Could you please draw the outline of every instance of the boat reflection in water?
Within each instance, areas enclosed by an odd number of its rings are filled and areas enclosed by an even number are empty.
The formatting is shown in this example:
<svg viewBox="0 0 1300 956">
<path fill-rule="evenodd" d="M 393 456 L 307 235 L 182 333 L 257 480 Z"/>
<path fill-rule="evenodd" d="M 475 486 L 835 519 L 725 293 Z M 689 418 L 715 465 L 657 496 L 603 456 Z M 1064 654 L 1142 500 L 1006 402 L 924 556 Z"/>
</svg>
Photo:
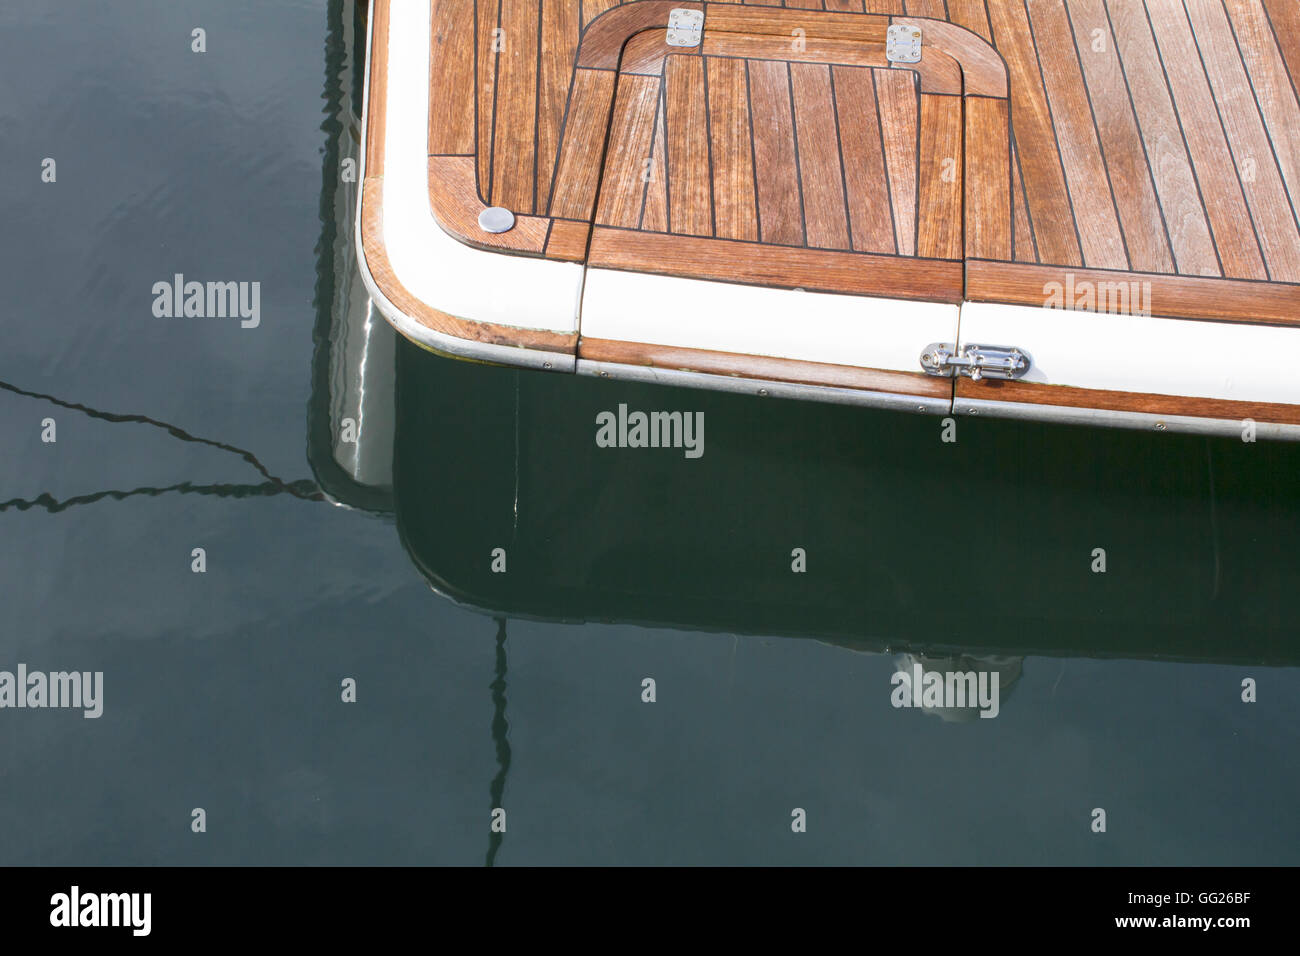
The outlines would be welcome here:
<svg viewBox="0 0 1300 956">
<path fill-rule="evenodd" d="M 340 98 L 333 157 L 327 156 L 315 381 L 309 451 L 319 482 L 338 503 L 396 515 L 397 529 L 414 563 L 440 595 L 497 617 L 638 623 L 658 627 L 811 638 L 859 651 L 898 654 L 898 669 L 997 673 L 1004 702 L 1028 655 L 1113 657 L 1268 665 L 1298 664 L 1294 584 L 1300 579 L 1300 446 L 969 419 L 947 426 L 938 418 L 461 363 L 429 354 L 395 336 L 365 300 L 350 244 L 355 185 L 329 189 L 338 160 L 355 152 L 356 91 Z M 637 411 L 674 413 L 704 426 L 696 448 L 610 446 L 607 421 L 634 424 Z M 924 707 L 949 719 L 969 719 L 971 708 Z M 343 440 L 345 419 L 361 426 Z"/>
<path fill-rule="evenodd" d="M 1277 663 L 1297 659 L 1292 644 L 1300 460 L 1293 446 L 983 421 L 961 422 L 952 443 L 936 418 L 473 366 L 434 357 L 402 343 L 398 348 L 394 490 L 398 527 L 413 559 L 440 593 L 492 612 L 565 620 L 625 621 L 676 627 L 813 637 L 864 649 L 1009 656 L 1035 653 Z M 597 418 L 622 405 L 634 410 L 703 413 L 705 453 L 692 460 L 677 448 L 600 448 Z M 504 549 L 506 572 L 493 571 L 493 550 Z"/>
<path fill-rule="evenodd" d="M 496 616 L 637 623 L 663 627 L 814 638 L 862 651 L 918 654 L 932 670 L 953 670 L 942 659 L 1001 673 L 1003 698 L 1019 673 L 1019 659 L 1034 654 L 1273 664 L 1300 662 L 1294 635 L 1300 459 L 1297 447 L 987 421 L 960 422 L 954 443 L 936 418 L 472 365 L 437 357 L 397 339 L 394 362 L 391 488 L 365 485 L 360 475 L 331 493 L 354 505 L 392 512 L 410 557 L 439 594 Z M 630 409 L 703 414 L 703 455 L 690 459 L 681 448 L 601 447 L 597 440 L 601 415 Z M 392 333 L 364 310 L 341 309 L 336 317 L 360 326 L 324 339 L 324 347 Z M 373 422 L 350 452 L 357 461 L 381 462 L 390 428 Z M 364 375 L 325 376 L 328 387 L 348 389 Z M 318 395 L 321 407 L 348 408 L 348 395 Z M 354 347 L 352 357 L 384 354 Z"/>
</svg>

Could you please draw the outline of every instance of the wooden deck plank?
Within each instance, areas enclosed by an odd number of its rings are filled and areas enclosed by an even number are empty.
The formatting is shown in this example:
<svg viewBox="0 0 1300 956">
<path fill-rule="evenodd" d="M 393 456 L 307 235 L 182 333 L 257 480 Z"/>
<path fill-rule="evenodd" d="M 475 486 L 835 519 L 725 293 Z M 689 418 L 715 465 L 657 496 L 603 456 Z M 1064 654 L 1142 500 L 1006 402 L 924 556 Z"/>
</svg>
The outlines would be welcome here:
<svg viewBox="0 0 1300 956">
<path fill-rule="evenodd" d="M 890 202 L 893 210 L 898 253 L 903 256 L 916 256 L 918 189 L 917 150 L 920 95 L 913 74 L 902 71 L 873 70 L 887 172 L 890 186 Z"/>
<path fill-rule="evenodd" d="M 1300 286 L 1271 282 L 1078 269 L 1067 267 L 968 260 L 966 266 L 966 298 L 973 302 L 996 302 L 1044 307 L 1047 297 L 1045 290 L 1049 282 L 1082 290 L 1085 282 L 1102 291 L 1116 284 L 1127 286 L 1137 283 L 1142 300 L 1139 314 L 1161 317 L 1203 319 L 1286 325 L 1300 325 Z"/>
<path fill-rule="evenodd" d="M 1011 93 L 1013 131 L 1039 256 L 1042 261 L 1064 265 L 1082 265 L 1082 257 L 1064 172 L 1036 51 L 1028 40 L 1031 35 L 1028 16 L 1024 4 L 1012 1 L 1003 3 L 990 3 L 987 8 L 996 45 L 1007 64 Z"/>
<path fill-rule="evenodd" d="M 1027 0 L 1034 43 L 1038 50 L 1041 71 L 1055 130 L 1061 161 L 1064 168 L 1084 265 L 1095 268 L 1128 269 L 1130 265 L 1106 163 L 1103 156 L 1063 0 Z"/>
<path fill-rule="evenodd" d="M 431 104 L 428 143 L 428 152 L 437 155 L 472 155 L 475 151 L 474 71 L 474 0 L 434 0 L 432 16 L 432 41 L 435 52 L 431 65 Z"/>
<path fill-rule="evenodd" d="M 1294 83 L 1300 84 L 1300 5 L 1293 0 L 1264 0 L 1264 5 L 1277 43 L 1286 63 Z"/>
<path fill-rule="evenodd" d="M 1149 3 L 1147 10 L 1182 128 L 1201 188 L 1215 244 L 1226 276 L 1230 278 L 1264 279 L 1268 277 L 1249 209 L 1194 37 L 1183 4 Z"/>
<path fill-rule="evenodd" d="M 1027 200 L 1017 148 L 1013 138 L 1011 145 L 1013 208 L 1013 243 L 1014 261 L 1026 263 L 1038 263 L 1039 259 Z"/>
<path fill-rule="evenodd" d="M 963 256 L 963 190 L 964 186 L 963 113 L 960 100 L 954 97 L 925 94 L 920 99 L 919 190 L 917 256 L 929 258 L 960 260 Z M 999 165 L 1005 174 L 1008 152 L 1004 151 Z M 1009 202 L 1004 208 L 1009 212 Z"/>
<path fill-rule="evenodd" d="M 747 62 L 754 141 L 754 157 L 757 182 L 759 232 L 763 243 L 804 246 L 805 238 L 797 159 L 788 66 L 781 62 L 752 60 Z"/>
<path fill-rule="evenodd" d="M 539 18 L 540 8 L 536 0 L 501 0 L 501 25 L 504 48 L 498 57 L 497 91 L 495 112 L 493 156 L 501 158 L 500 162 L 494 162 L 490 204 L 502 206 L 518 213 L 532 213 L 535 198 L 537 97 Z"/>
<path fill-rule="evenodd" d="M 987 41 L 991 41 L 992 37 L 985 0 L 947 0 L 948 16 L 951 22 L 971 31 Z"/>
<path fill-rule="evenodd" d="M 1300 100 L 1277 43 L 1266 11 L 1260 0 L 1225 0 L 1239 48 L 1270 137 L 1273 150 L 1286 185 L 1293 209 L 1300 210 Z"/>
<path fill-rule="evenodd" d="M 1005 99 L 973 98 L 966 103 L 966 131 L 964 153 L 966 158 L 965 185 L 965 252 L 975 258 L 1007 260 L 1012 259 L 1013 227 L 1012 182 L 1009 108 Z M 960 256 L 962 248 L 959 242 L 957 251 Z"/>
<path fill-rule="evenodd" d="M 581 0 L 581 9 L 584 28 L 599 16 L 607 11 L 623 4 L 626 0 Z"/>
<path fill-rule="evenodd" d="M 498 41 L 495 32 L 499 27 L 499 3 L 488 0 L 476 0 L 476 51 L 477 97 L 476 111 L 477 175 L 479 193 L 484 202 L 490 204 L 493 170 L 494 116 L 498 67 Z"/>
<path fill-rule="evenodd" d="M 591 227 L 590 223 L 567 220 L 553 220 L 544 251 L 548 257 L 569 261 L 585 262 Z"/>
<path fill-rule="evenodd" d="M 845 198 L 844 180 L 830 68 L 824 65 L 798 63 L 790 65 L 799 166 L 808 246 L 827 249 L 846 249 L 850 247 Z"/>
<path fill-rule="evenodd" d="M 555 184 L 551 198 L 549 213 L 554 217 L 584 220 L 591 218 L 595 202 L 615 84 L 615 74 L 604 70 L 578 69 L 575 73 L 562 139 Z"/>
<path fill-rule="evenodd" d="M 1126 242 L 1130 265 L 1135 271 L 1171 273 L 1176 271 L 1167 231 L 1137 119 L 1120 63 L 1103 0 L 1069 0 L 1068 9 L 1097 129 Z"/>
<path fill-rule="evenodd" d="M 1196 176 L 1143 5 L 1123 0 L 1105 0 L 1122 72 L 1128 85 L 1169 236 L 1178 274 L 1197 276 L 1222 276 L 1222 271 Z"/>
<path fill-rule="evenodd" d="M 598 223 L 634 229 L 639 226 L 644 205 L 650 159 L 653 147 L 654 129 L 660 97 L 660 80 L 656 77 L 621 75 L 618 81 L 609 145 L 601 182 L 597 218 Z"/>
<path fill-rule="evenodd" d="M 1215 39 L 1197 43 L 1254 223 L 1269 276 L 1278 280 L 1292 282 L 1300 280 L 1300 232 L 1253 89 L 1230 25 L 1223 0 L 1185 0 L 1185 6 L 1193 29 L 1199 36 Z"/>
<path fill-rule="evenodd" d="M 889 23 L 888 17 L 846 13 L 822 12 L 816 17 L 801 18 L 798 13 L 781 6 L 745 6 L 714 1 L 706 4 L 705 33 L 735 33 L 757 36 L 767 35 L 783 37 L 789 40 L 795 27 L 805 30 L 806 38 L 838 39 L 859 42 L 883 44 Z"/>
<path fill-rule="evenodd" d="M 758 241 L 757 215 L 750 108 L 744 60 L 727 58 L 709 58 L 707 64 L 716 235 L 723 238 Z"/>
<path fill-rule="evenodd" d="M 851 226 L 852 247 L 855 251 L 895 254 L 897 246 L 885 164 L 872 70 L 854 67 L 836 66 L 832 72 L 838 98 L 854 107 L 840 111 L 839 119 L 841 147 L 846 178 L 848 219 Z"/>
<path fill-rule="evenodd" d="M 666 108 L 666 98 L 661 81 L 658 107 L 656 111 L 650 174 L 642 216 L 640 228 L 648 231 L 665 233 L 668 231 L 665 116 Z"/>
<path fill-rule="evenodd" d="M 666 59 L 664 79 L 666 93 L 667 175 L 670 232 L 683 235 L 710 236 L 714 234 L 710 150 L 704 61 L 701 57 L 673 55 Z"/>
<path fill-rule="evenodd" d="M 797 47 L 790 36 L 715 32 L 706 31 L 701 51 L 708 56 L 726 56 L 777 61 L 829 63 L 876 66 L 883 67 L 888 66 L 884 47 L 877 44 L 865 44 L 856 40 L 809 38 L 803 39 Z"/>
<path fill-rule="evenodd" d="M 589 262 L 593 266 L 775 287 L 952 303 L 961 301 L 963 289 L 963 263 L 752 243 L 710 238 L 652 234 L 597 226 L 593 233 Z"/>
<path fill-rule="evenodd" d="M 571 0 L 542 0 L 542 36 L 537 115 L 537 168 L 535 208 L 540 211 L 546 209 L 553 181 L 581 26 L 578 6 Z"/>
<path fill-rule="evenodd" d="M 932 18 L 943 20 L 947 19 L 948 14 L 943 0 L 905 0 L 905 11 L 908 16 Z"/>
</svg>

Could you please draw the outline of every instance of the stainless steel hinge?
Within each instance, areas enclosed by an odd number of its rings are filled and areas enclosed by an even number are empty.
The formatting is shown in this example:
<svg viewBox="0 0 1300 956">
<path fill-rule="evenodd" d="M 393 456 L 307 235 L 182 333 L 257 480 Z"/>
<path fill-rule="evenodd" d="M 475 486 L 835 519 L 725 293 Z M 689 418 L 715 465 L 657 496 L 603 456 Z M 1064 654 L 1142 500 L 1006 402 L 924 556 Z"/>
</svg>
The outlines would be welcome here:
<svg viewBox="0 0 1300 956">
<path fill-rule="evenodd" d="M 705 15 L 703 11 L 680 8 L 675 8 L 670 11 L 666 39 L 667 45 L 677 47 L 695 47 L 701 44 Z"/>
<path fill-rule="evenodd" d="M 918 27 L 904 24 L 893 24 L 886 31 L 886 57 L 890 63 L 918 63 L 922 58 L 922 32 Z"/>
<path fill-rule="evenodd" d="M 944 377 L 966 376 L 976 381 L 983 378 L 1007 380 L 1020 378 L 1026 374 L 1032 365 L 1032 360 L 1028 353 L 1016 347 L 967 344 L 959 351 L 952 343 L 932 343 L 921 354 L 921 366 L 927 374 Z"/>
</svg>

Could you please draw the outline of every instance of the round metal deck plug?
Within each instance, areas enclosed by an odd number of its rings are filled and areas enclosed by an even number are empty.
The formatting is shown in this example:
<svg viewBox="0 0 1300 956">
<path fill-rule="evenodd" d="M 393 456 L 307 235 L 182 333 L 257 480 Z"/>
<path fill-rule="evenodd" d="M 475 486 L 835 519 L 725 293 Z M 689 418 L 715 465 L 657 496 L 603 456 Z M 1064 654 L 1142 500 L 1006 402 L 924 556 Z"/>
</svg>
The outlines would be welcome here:
<svg viewBox="0 0 1300 956">
<path fill-rule="evenodd" d="M 515 216 L 510 210 L 503 207 L 490 207 L 483 210 L 478 217 L 478 224 L 483 231 L 494 234 L 504 233 L 512 229 L 515 224 Z"/>
</svg>

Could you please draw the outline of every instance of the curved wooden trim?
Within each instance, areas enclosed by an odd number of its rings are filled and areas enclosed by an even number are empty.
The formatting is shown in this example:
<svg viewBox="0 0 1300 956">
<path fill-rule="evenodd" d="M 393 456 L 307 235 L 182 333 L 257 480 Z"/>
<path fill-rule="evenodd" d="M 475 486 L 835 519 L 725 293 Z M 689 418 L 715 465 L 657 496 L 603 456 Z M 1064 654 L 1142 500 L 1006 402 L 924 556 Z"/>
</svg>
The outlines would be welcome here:
<svg viewBox="0 0 1300 956">
<path fill-rule="evenodd" d="M 494 234 L 485 232 L 478 227 L 478 216 L 486 207 L 479 196 L 475 157 L 467 156 L 431 156 L 428 160 L 428 190 L 430 206 L 439 225 L 453 237 L 471 246 L 491 250 L 508 250 L 537 255 L 543 255 L 551 219 L 524 215 L 517 216 L 515 227 L 506 233 Z"/>
<path fill-rule="evenodd" d="M 664 60 L 670 55 L 688 54 L 700 52 L 700 48 L 692 49 L 668 46 L 665 33 L 655 29 L 648 29 L 635 34 L 629 38 L 624 48 L 619 67 L 619 75 L 637 75 L 662 76 Z"/>
<path fill-rule="evenodd" d="M 1250 419 L 1258 423 L 1300 425 L 1300 406 L 1292 405 L 1090 389 L 1028 382 L 983 380 L 976 382 L 963 378 L 957 382 L 956 399 L 1000 401 L 1061 407 L 1235 421 Z"/>
<path fill-rule="evenodd" d="M 939 50 L 931 49 L 921 62 L 913 64 L 889 63 L 893 69 L 917 73 L 921 93 L 960 96 L 964 93 L 964 78 L 960 63 L 954 58 Z"/>
<path fill-rule="evenodd" d="M 950 400 L 953 380 L 929 376 L 921 372 L 907 372 L 864 368 L 757 355 L 675 347 L 595 338 L 581 338 L 578 348 L 578 357 L 583 360 L 802 385 L 842 388 Z"/>
<path fill-rule="evenodd" d="M 589 23 L 583 32 L 578 51 L 576 66 L 581 68 L 617 70 L 624 45 L 633 35 L 650 29 L 667 29 L 670 12 L 676 8 L 703 10 L 704 4 L 697 2 L 682 2 L 678 0 L 637 0 L 605 11 Z M 686 47 L 681 52 L 691 52 Z"/>
<path fill-rule="evenodd" d="M 1009 98 L 1008 74 L 1005 62 L 996 49 L 979 35 L 948 21 L 934 19 L 896 16 L 891 18 L 891 23 L 912 25 L 921 29 L 923 37 L 922 64 L 929 50 L 938 48 L 958 63 L 965 79 L 965 94 L 969 96 L 988 96 L 998 98 Z"/>
<path fill-rule="evenodd" d="M 366 265 L 376 286 L 391 303 L 409 318 L 436 332 L 463 340 L 573 355 L 576 351 L 577 335 L 537 330 L 522 329 L 463 319 L 437 310 L 409 292 L 394 272 L 388 258 L 383 226 L 383 177 L 366 177 L 363 184 L 361 204 L 361 249 Z"/>
<path fill-rule="evenodd" d="M 672 8 L 705 10 L 705 54 L 711 37 L 716 50 L 723 55 L 741 55 L 735 42 L 767 51 L 748 54 L 758 58 L 855 63 L 854 57 L 869 56 L 860 65 L 891 66 L 884 55 L 885 33 L 891 22 L 916 25 L 928 32 L 925 42 L 929 60 L 923 55 L 921 63 L 896 65 L 922 74 L 923 92 L 962 94 L 964 72 L 966 94 L 1007 97 L 1006 65 L 991 45 L 972 32 L 942 20 L 729 4 L 680 2 L 676 0 L 635 0 L 602 13 L 584 29 L 575 66 L 619 71 L 624 46 L 639 33 L 666 28 Z M 792 22 L 807 33 L 805 40 L 816 41 L 817 50 L 793 52 L 789 43 Z M 662 52 L 699 53 L 699 48 L 666 48 Z M 879 47 L 878 58 L 859 49 L 865 44 Z M 727 34 L 747 37 L 746 41 L 733 41 Z"/>
</svg>

